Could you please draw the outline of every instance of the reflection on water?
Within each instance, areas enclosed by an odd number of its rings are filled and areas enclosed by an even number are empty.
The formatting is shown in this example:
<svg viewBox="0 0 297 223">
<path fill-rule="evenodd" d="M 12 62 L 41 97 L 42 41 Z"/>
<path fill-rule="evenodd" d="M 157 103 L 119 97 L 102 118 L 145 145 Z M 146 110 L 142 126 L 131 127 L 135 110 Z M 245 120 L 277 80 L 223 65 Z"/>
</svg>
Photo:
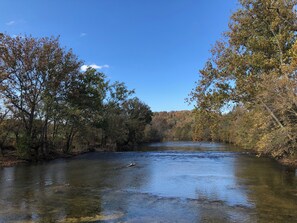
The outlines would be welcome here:
<svg viewBox="0 0 297 223">
<path fill-rule="evenodd" d="M 288 170 L 280 166 L 273 161 L 265 158 L 257 158 L 244 153 L 240 153 L 236 149 L 224 144 L 212 143 L 172 142 L 153 144 L 141 148 L 142 152 L 110 153 L 90 153 L 72 159 L 58 160 L 44 164 L 4 168 L 0 170 L 0 222 L 297 222 L 297 179 L 295 170 Z M 136 167 L 126 167 L 130 162 L 136 162 Z"/>
</svg>

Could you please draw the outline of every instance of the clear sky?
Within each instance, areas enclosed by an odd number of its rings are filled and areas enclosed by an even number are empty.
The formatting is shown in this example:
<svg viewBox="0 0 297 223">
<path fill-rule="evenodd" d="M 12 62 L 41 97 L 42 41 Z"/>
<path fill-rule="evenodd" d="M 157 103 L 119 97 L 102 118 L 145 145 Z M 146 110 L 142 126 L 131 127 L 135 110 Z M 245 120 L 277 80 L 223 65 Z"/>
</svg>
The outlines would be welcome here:
<svg viewBox="0 0 297 223">
<path fill-rule="evenodd" d="M 198 79 L 198 70 L 202 68 L 205 62 L 210 55 L 209 51 L 211 47 L 221 36 L 222 32 L 227 31 L 229 18 L 238 5 L 236 0 L 225 1 L 221 0 L 46 0 L 1 0 L 0 31 L 12 35 L 31 35 L 35 37 L 60 35 L 61 44 L 67 48 L 72 48 L 75 54 L 88 65 L 96 65 L 97 69 L 103 72 L 113 81 L 124 81 L 129 89 L 135 89 L 137 97 L 150 106 L 153 111 L 164 111 L 192 109 L 194 106 L 188 106 L 184 99 L 186 98 Z"/>
</svg>

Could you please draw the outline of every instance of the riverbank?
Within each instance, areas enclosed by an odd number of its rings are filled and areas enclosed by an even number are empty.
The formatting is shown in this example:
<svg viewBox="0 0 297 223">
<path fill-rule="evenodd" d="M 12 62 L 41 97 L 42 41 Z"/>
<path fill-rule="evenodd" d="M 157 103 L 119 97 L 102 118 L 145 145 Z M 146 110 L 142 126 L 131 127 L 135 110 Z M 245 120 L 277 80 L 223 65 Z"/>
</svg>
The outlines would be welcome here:
<svg viewBox="0 0 297 223">
<path fill-rule="evenodd" d="M 295 168 L 297 169 L 297 159 L 281 158 L 283 159 L 278 160 L 279 163 L 284 166 Z"/>
<path fill-rule="evenodd" d="M 236 145 L 231 143 L 227 143 L 227 144 L 232 145 L 239 148 L 238 152 L 243 151 L 245 151 L 250 154 L 259 158 L 260 157 L 267 157 L 270 159 L 275 161 L 281 165 L 285 167 L 287 167 L 297 169 L 297 155 L 296 155 L 293 157 L 286 157 L 278 158 L 274 157 L 270 154 L 260 153 L 255 149 L 244 149 L 243 147 L 237 146 Z"/>
<path fill-rule="evenodd" d="M 258 157 L 262 157 L 260 156 L 271 158 L 269 159 L 274 160 L 279 164 L 286 167 L 297 169 L 297 158 L 296 156 L 292 157 L 286 157 L 280 158 L 278 159 L 269 154 L 260 154 L 256 151 L 255 150 L 251 152 L 250 153 Z"/>
<path fill-rule="evenodd" d="M 14 166 L 20 164 L 28 163 L 28 161 L 20 159 L 18 157 L 15 152 L 9 152 L 4 155 L 0 155 L 0 167 L 9 167 Z"/>
<path fill-rule="evenodd" d="M 26 164 L 33 163 L 33 161 L 22 159 L 19 158 L 16 151 L 6 151 L 4 155 L 0 155 L 0 167 L 10 167 L 15 166 L 21 164 Z M 62 158 L 69 158 L 83 154 L 91 152 L 94 152 L 92 151 L 84 151 L 78 152 L 80 151 L 74 151 L 76 152 L 71 152 L 66 154 L 64 153 L 52 153 L 50 154 L 45 158 L 38 160 L 37 162 L 49 161 Z"/>
</svg>

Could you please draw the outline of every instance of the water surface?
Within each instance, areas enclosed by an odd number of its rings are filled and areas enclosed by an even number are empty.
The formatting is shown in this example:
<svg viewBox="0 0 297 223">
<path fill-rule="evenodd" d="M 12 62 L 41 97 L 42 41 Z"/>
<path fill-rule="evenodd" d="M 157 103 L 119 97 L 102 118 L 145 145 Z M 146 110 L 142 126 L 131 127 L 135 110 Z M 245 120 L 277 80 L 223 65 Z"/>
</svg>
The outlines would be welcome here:
<svg viewBox="0 0 297 223">
<path fill-rule="evenodd" d="M 297 178 L 295 170 L 286 169 L 270 159 L 255 157 L 228 145 L 215 143 L 169 142 L 152 144 L 139 148 L 142 152 L 128 152 L 120 153 L 98 152 L 86 154 L 70 159 L 63 159 L 41 164 L 4 168 L 0 170 L 0 222 L 297 222 Z M 127 167 L 130 163 L 135 163 L 135 166 Z"/>
</svg>

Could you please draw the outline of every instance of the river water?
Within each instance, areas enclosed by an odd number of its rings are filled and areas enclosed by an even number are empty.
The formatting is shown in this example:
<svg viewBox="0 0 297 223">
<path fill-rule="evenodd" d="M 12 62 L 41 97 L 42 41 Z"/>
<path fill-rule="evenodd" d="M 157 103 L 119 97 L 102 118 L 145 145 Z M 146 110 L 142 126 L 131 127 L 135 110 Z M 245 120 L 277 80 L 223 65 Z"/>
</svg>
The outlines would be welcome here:
<svg viewBox="0 0 297 223">
<path fill-rule="evenodd" d="M 141 147 L 139 152 L 97 152 L 85 154 L 71 159 L 61 159 L 41 164 L 19 166 L 0 169 L 0 222 L 151 222 L 283 222 L 297 222 L 297 170 L 287 169 L 267 158 L 258 158 L 228 145 L 216 143 L 174 142 L 152 144 Z M 130 162 L 136 165 L 129 167 Z"/>
</svg>

